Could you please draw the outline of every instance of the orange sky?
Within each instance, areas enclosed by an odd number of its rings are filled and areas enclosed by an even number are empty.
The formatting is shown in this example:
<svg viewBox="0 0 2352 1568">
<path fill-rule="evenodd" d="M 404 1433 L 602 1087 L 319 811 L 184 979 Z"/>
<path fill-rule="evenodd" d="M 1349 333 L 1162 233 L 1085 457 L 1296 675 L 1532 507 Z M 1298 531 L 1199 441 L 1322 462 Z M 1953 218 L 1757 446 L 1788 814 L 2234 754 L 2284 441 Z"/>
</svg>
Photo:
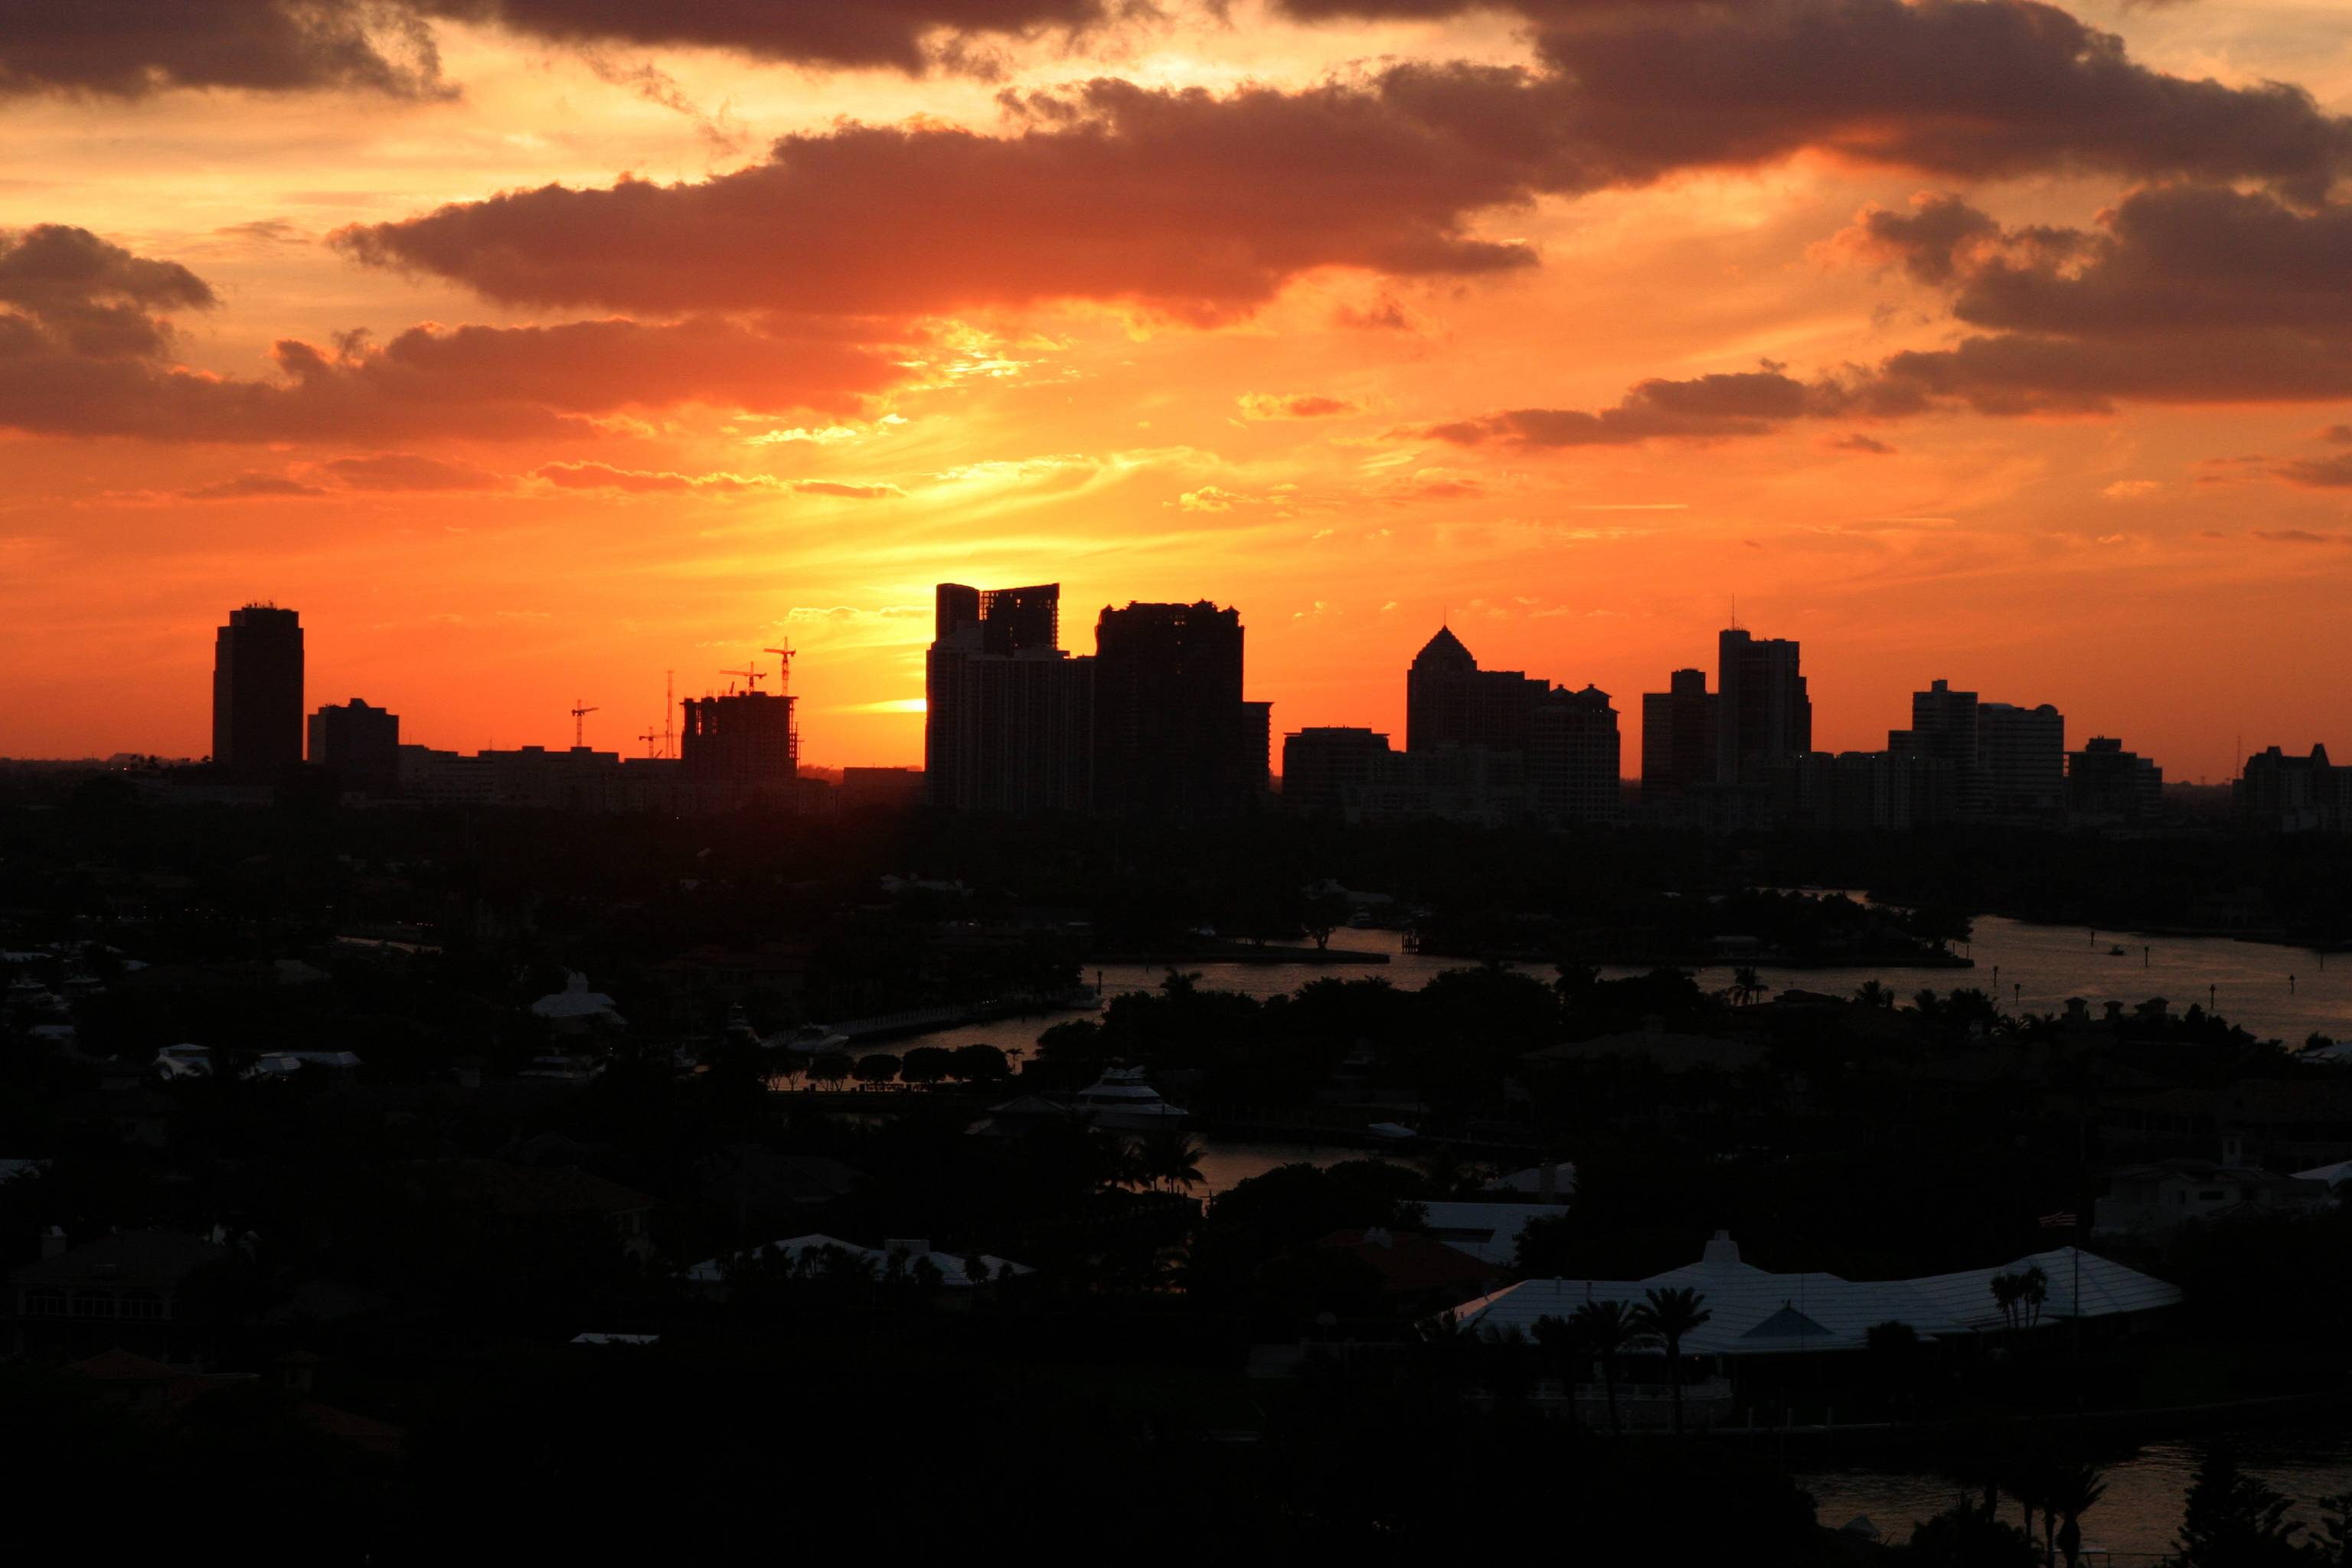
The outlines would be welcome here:
<svg viewBox="0 0 2352 1568">
<path fill-rule="evenodd" d="M 265 596 L 303 613 L 312 705 L 358 695 L 400 712 L 405 739 L 452 747 L 565 742 L 576 697 L 594 743 L 630 752 L 658 721 L 665 669 L 691 695 L 789 636 L 810 762 L 919 763 L 921 656 L 934 582 L 1064 584 L 1065 646 L 1086 653 L 1102 604 L 1205 597 L 1239 605 L 1276 730 L 1354 722 L 1402 731 L 1402 667 L 1444 616 L 1484 662 L 1613 692 L 1635 769 L 1641 692 L 1710 656 L 1724 618 L 1804 641 L 1822 746 L 1877 746 L 1930 677 L 2068 713 L 2070 740 L 2116 733 L 2181 778 L 2228 776 L 2235 745 L 2352 743 L 2343 605 L 2351 566 L 2351 217 L 2334 195 L 2352 150 L 2352 11 L 2273 0 L 2072 7 L 2127 53 L 2060 37 L 2065 13 L 2000 0 L 1530 0 L 1486 10 L 1433 0 L 1257 0 L 1097 22 L 1091 0 L 890 0 L 911 47 L 791 32 L 801 7 L 676 3 L 604 38 L 568 37 L 537 0 L 420 0 L 403 47 L 433 38 L 438 67 L 387 85 L 297 38 L 276 78 L 235 79 L 169 38 L 0 41 L 0 755 L 204 751 L 212 629 L 233 604 Z M 156 10 L 202 30 L 220 5 Z"/>
</svg>

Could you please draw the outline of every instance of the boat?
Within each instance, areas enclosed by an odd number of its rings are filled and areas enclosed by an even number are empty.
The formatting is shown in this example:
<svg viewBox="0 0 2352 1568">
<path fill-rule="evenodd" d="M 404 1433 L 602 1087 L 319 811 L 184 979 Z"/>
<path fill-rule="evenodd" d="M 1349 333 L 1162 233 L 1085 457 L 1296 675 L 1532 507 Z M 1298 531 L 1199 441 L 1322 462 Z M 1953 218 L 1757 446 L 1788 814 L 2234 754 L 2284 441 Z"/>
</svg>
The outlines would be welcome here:
<svg viewBox="0 0 2352 1568">
<path fill-rule="evenodd" d="M 1402 1142 L 1417 1139 L 1420 1135 L 1417 1130 L 1410 1126 L 1393 1121 L 1383 1121 L 1370 1124 L 1364 1129 L 1367 1133 L 1381 1139 L 1395 1142 Z"/>
<path fill-rule="evenodd" d="M 803 1025 L 780 1037 L 772 1037 L 767 1044 L 771 1046 L 781 1044 L 782 1047 L 798 1054 L 810 1055 L 838 1053 L 847 1048 L 851 1043 L 850 1037 L 824 1024 L 813 1023 Z"/>
<path fill-rule="evenodd" d="M 1110 1129 L 1139 1130 L 1180 1125 L 1190 1118 L 1188 1110 L 1165 1100 L 1145 1079 L 1143 1068 L 1110 1067 L 1096 1083 L 1074 1096 L 1073 1108 L 1089 1118 L 1096 1126 Z"/>
<path fill-rule="evenodd" d="M 2122 945 L 2111 945 L 2108 951 L 2108 956 L 2126 956 L 2126 951 Z"/>
</svg>

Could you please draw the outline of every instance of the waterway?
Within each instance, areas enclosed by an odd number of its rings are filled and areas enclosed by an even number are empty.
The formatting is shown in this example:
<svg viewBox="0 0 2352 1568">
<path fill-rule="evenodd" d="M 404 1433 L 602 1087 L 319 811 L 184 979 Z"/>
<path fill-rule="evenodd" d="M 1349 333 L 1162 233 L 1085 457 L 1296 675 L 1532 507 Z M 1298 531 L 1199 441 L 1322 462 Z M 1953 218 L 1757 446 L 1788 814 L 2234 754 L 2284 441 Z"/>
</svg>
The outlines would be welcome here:
<svg viewBox="0 0 2352 1568">
<path fill-rule="evenodd" d="M 2160 995 L 2179 1009 L 2203 1004 L 2259 1037 L 2298 1045 L 2311 1033 L 2352 1039 L 2352 955 L 2211 937 L 2171 937 L 2036 924 L 1980 915 L 1963 951 L 1974 969 L 1866 966 L 1837 970 L 1756 967 L 1765 986 L 1849 993 L 1874 977 L 1906 999 L 1921 988 L 1981 987 L 2011 1012 L 2059 1013 L 2070 997 L 2081 997 L 2096 1013 L 2108 999 L 2131 1006 Z M 2083 1521 L 2086 1542 L 2106 1550 L 2116 1568 L 2158 1563 L 2173 1549 L 2197 1447 L 2189 1442 L 2149 1443 L 2107 1468 L 2109 1494 Z M 1394 931 L 1342 929 L 1331 937 L 1332 948 L 1386 956 L 1385 963 L 1184 964 L 1205 986 L 1265 997 L 1285 994 L 1321 977 L 1382 978 L 1402 989 L 1414 989 L 1469 960 L 1408 952 Z M 2352 1431 L 2299 1422 L 2237 1435 L 2245 1467 L 2295 1500 L 2294 1517 L 2317 1529 L 2319 1499 L 2352 1489 Z M 1821 1521 L 1834 1527 L 1864 1513 L 1892 1540 L 1906 1540 L 1912 1525 L 1948 1507 L 1961 1486 L 1948 1475 L 1851 1467 L 1798 1477 L 1817 1499 Z M 1212 1141 L 1201 1165 L 1209 1195 L 1288 1162 L 1328 1163 L 1375 1156 L 1360 1149 L 1254 1140 Z M 929 1043 L 957 1045 L 981 1041 L 1025 1055 L 1045 1027 L 1087 1014 L 1076 1012 L 958 1026 L 929 1037 Z M 1167 966 L 1124 964 L 1087 973 L 1106 997 L 1158 987 Z M 1702 987 L 1727 989 L 1734 974 L 1727 964 L 1696 971 Z M 1523 972 L 1549 980 L 1549 965 L 1518 965 Z M 904 1040 L 860 1049 L 905 1049 Z M 1612 978 L 1638 972 L 1612 968 Z"/>
<path fill-rule="evenodd" d="M 2103 1466 L 2108 1492 L 2081 1521 L 2086 1548 L 2103 1548 L 2115 1568 L 2158 1563 L 2176 1548 L 2185 1498 L 2200 1454 L 2198 1442 L 2168 1439 L 2142 1446 L 2127 1458 Z M 2289 1518 L 2304 1523 L 2307 1536 L 2319 1530 L 2322 1499 L 2352 1490 L 2352 1435 L 2341 1422 L 2322 1425 L 2301 1416 L 2274 1425 L 2242 1426 L 2231 1434 L 2243 1468 L 2294 1500 Z M 1892 1542 L 1906 1541 L 1914 1525 L 1947 1509 L 1968 1489 L 1962 1481 L 1947 1475 L 1856 1467 L 1797 1474 L 1796 1480 L 1815 1497 L 1818 1521 L 1834 1529 L 1864 1514 Z M 2005 1516 L 2015 1524 L 2021 1519 L 2013 1500 L 2004 1500 Z"/>
<path fill-rule="evenodd" d="M 1979 916 L 1962 952 L 1975 962 L 1972 969 L 1869 965 L 1843 969 L 1777 969 L 1767 962 L 1755 965 L 1768 990 L 1792 988 L 1848 993 L 1874 977 L 1906 999 L 1918 990 L 1976 987 L 1993 994 L 2006 1012 L 2059 1013 L 2070 997 L 2082 997 L 2096 1011 L 2109 999 L 2129 1005 L 2161 996 L 2179 1010 L 2195 1002 L 2256 1034 L 2296 1046 L 2315 1031 L 2339 1039 L 2352 1037 L 2352 954 L 2210 937 L 2166 937 L 2034 924 L 1995 916 Z M 1289 993 L 1318 978 L 1381 978 L 1402 989 L 1418 989 L 1439 973 L 1470 965 L 1466 959 L 1408 952 L 1396 931 L 1341 929 L 1330 938 L 1333 950 L 1385 955 L 1386 963 L 1190 963 L 1203 986 L 1265 997 Z M 934 1044 L 987 1043 L 1025 1054 L 1051 1024 L 1087 1016 L 1074 1012 L 955 1026 L 929 1038 Z M 1116 964 L 1087 972 L 1106 997 L 1158 987 L 1169 971 L 1165 965 Z M 1728 965 L 1696 969 L 1701 986 L 1724 990 L 1733 982 Z M 1555 973 L 1549 965 L 1518 965 L 1524 972 L 1549 980 Z M 860 1047 L 859 1051 L 906 1048 L 902 1040 Z M 1603 970 L 1611 978 L 1639 973 L 1627 967 Z"/>
</svg>

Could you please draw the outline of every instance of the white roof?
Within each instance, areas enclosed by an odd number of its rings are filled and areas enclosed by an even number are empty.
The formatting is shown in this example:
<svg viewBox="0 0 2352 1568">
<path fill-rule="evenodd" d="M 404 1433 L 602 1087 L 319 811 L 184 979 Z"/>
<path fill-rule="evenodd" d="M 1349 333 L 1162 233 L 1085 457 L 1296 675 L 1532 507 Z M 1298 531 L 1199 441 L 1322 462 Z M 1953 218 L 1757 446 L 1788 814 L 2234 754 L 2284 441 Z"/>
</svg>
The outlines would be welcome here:
<svg viewBox="0 0 2352 1568">
<path fill-rule="evenodd" d="M 1705 1259 L 1641 1281 L 1528 1280 L 1454 1310 L 1464 1324 L 1531 1335 L 1538 1319 L 1567 1318 L 1585 1300 L 1611 1300 L 1639 1307 L 1649 1290 L 1685 1287 L 1698 1292 L 1711 1319 L 1684 1339 L 1685 1352 L 1695 1354 L 1748 1354 L 1863 1348 L 1872 1327 L 1892 1321 L 1907 1324 L 1923 1338 L 1952 1336 L 1999 1328 L 2002 1322 L 1990 1287 L 1994 1276 L 2039 1266 L 2049 1284 L 2042 1321 L 2053 1322 L 2072 1315 L 2074 1249 L 2030 1255 L 2004 1266 L 1907 1280 L 1853 1281 L 1827 1273 L 1775 1274 L 1738 1261 L 1736 1246 L 1719 1235 Z M 2178 1304 L 2182 1294 L 2176 1287 L 2084 1252 L 2080 1255 L 2083 1316 L 2101 1317 Z"/>
<path fill-rule="evenodd" d="M 870 1261 L 879 1269 L 895 1255 L 907 1258 L 909 1267 L 916 1258 L 926 1258 L 940 1273 L 941 1285 L 967 1288 L 973 1283 L 964 1257 L 931 1250 L 918 1250 L 901 1247 L 873 1248 L 819 1234 L 774 1241 L 751 1250 L 755 1256 L 787 1256 L 796 1262 L 803 1253 L 831 1247 Z M 688 1270 L 687 1279 L 695 1283 L 715 1284 L 727 1282 L 725 1260 L 715 1258 L 697 1264 Z M 992 1279 L 1007 1274 L 1024 1275 L 1034 1272 L 1030 1268 L 985 1253 L 980 1257 Z"/>
<path fill-rule="evenodd" d="M 569 1342 L 575 1345 L 605 1345 L 612 1344 L 647 1345 L 658 1343 L 661 1336 L 655 1334 L 600 1332 L 589 1331 L 575 1335 Z"/>
<path fill-rule="evenodd" d="M 616 1016 L 614 1000 L 607 994 L 589 991 L 586 975 L 578 972 L 568 972 L 565 989 L 541 997 L 531 1005 L 531 1011 L 538 1016 L 558 1019 Z"/>
<path fill-rule="evenodd" d="M 1568 1211 L 1559 1205 L 1463 1200 L 1428 1202 L 1422 1205 L 1425 1215 L 1424 1228 L 1431 1237 L 1486 1262 L 1508 1266 L 1516 1260 L 1518 1236 L 1530 1220 L 1556 1217 Z"/>
<path fill-rule="evenodd" d="M 1533 1194 L 1540 1192 L 1545 1166 L 1538 1165 L 1500 1176 L 1484 1185 L 1483 1191 L 1496 1193 L 1509 1192 Z M 1555 1194 L 1562 1200 L 1575 1193 L 1577 1168 L 1573 1163 L 1562 1162 L 1551 1165 Z"/>
<path fill-rule="evenodd" d="M 2332 1188 L 2341 1183 L 2352 1179 L 2352 1161 L 2347 1161 L 2298 1172 L 2293 1173 L 2296 1179 L 2319 1181 Z"/>
</svg>

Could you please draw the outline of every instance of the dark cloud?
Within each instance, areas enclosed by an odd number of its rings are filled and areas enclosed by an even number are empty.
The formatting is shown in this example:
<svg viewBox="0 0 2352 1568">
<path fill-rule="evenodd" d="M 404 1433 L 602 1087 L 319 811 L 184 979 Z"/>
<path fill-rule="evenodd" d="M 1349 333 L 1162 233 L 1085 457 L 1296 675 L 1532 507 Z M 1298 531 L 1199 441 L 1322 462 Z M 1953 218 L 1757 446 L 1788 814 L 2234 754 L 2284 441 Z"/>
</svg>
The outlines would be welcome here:
<svg viewBox="0 0 2352 1568">
<path fill-rule="evenodd" d="M 887 350 L 853 342 L 839 327 L 698 317 L 656 324 L 617 319 L 545 326 L 411 328 L 379 347 L 354 332 L 326 347 L 289 338 L 274 345 L 275 378 L 246 379 L 198 373 L 173 363 L 167 310 L 206 308 L 215 297 L 201 279 L 177 264 L 142 258 L 80 230 L 47 226 L 0 238 L 0 427 L 41 434 L 234 442 L 332 439 L 390 443 L 435 435 L 498 439 L 594 436 L 596 417 L 694 404 L 759 412 L 801 407 L 845 413 L 907 374 Z"/>
<path fill-rule="evenodd" d="M 2313 489 L 2352 489 L 2352 455 L 2315 459 L 2290 459 L 2276 466 L 2273 470 L 2277 477 L 2296 487 Z"/>
<path fill-rule="evenodd" d="M 386 453 L 332 459 L 320 467 L 346 489 L 379 491 L 418 492 L 504 489 L 510 481 L 504 476 L 473 465 L 408 453 Z"/>
<path fill-rule="evenodd" d="M 1297 93 L 1248 88 L 1228 98 L 1097 80 L 1070 97 L 1024 100 L 1024 131 L 1004 138 L 940 126 L 852 127 L 781 140 L 765 163 L 689 185 L 626 181 L 608 189 L 541 188 L 447 207 L 407 222 L 349 227 L 335 241 L 362 260 L 457 278 L 495 300 L 636 310 L 731 309 L 905 313 L 1068 298 L 1135 299 L 1193 318 L 1213 319 L 1261 305 L 1300 271 L 1345 265 L 1402 275 L 1469 274 L 1530 265 L 1530 249 L 1473 236 L 1468 214 L 1527 195 L 1526 171 L 1480 154 L 1458 128 L 1393 111 L 1379 96 L 1335 86 Z"/>
<path fill-rule="evenodd" d="M 1765 434 L 1793 418 L 1853 416 L 1866 399 L 1832 382 L 1803 383 L 1774 368 L 1756 372 L 1710 374 L 1685 381 L 1654 379 L 1640 384 L 1615 406 L 1595 412 L 1538 408 L 1520 409 L 1426 426 L 1416 434 L 1458 445 L 1506 444 L 1531 448 L 1630 445 L 1658 438 L 1706 440 Z"/>
<path fill-rule="evenodd" d="M 323 489 L 283 475 L 247 471 L 221 481 L 192 489 L 183 493 L 184 499 L 202 501 L 265 499 L 315 497 L 329 493 Z"/>
<path fill-rule="evenodd" d="M 1859 433 L 1853 433 L 1823 441 L 1826 449 L 1854 452 L 1870 455 L 1895 455 L 1896 448 L 1886 443 Z"/>
<path fill-rule="evenodd" d="M 1415 63 L 1292 92 L 1248 86 L 1224 96 L 1099 80 L 1063 92 L 1006 97 L 1015 131 L 998 137 L 933 125 L 847 126 L 780 140 L 766 163 L 694 184 L 526 190 L 341 233 L 337 242 L 360 259 L 455 279 L 501 302 L 634 310 L 757 309 L 839 312 L 909 312 L 1072 298 L 1131 300 L 1205 320 L 1254 309 L 1304 270 L 1342 266 L 1401 276 L 1460 276 L 1530 265 L 1532 251 L 1475 232 L 1479 213 L 1708 166 L 1756 166 L 1811 148 L 1859 161 L 1976 178 L 2064 170 L 2268 182 L 2308 200 L 2352 160 L 2352 127 L 2288 86 L 2234 88 L 2154 72 L 2063 11 L 2021 0 L 1757 0 L 1749 5 L 1599 7 L 1587 24 L 1540 33 L 1540 70 Z M 1913 233 L 1905 264 L 1933 270 L 1961 241 Z M 1913 228 L 1967 216 L 1958 205 L 1888 222 Z"/>
<path fill-rule="evenodd" d="M 432 37 L 419 18 L 403 4 L 341 0 L 0 0 L 0 96 L 47 91 L 130 99 L 175 88 L 215 88 L 272 92 L 329 89 L 355 89 L 410 98 L 446 93 Z"/>
<path fill-rule="evenodd" d="M 593 51 L 609 47 L 706 47 L 811 66 L 924 70 L 935 64 L 984 70 L 990 60 L 976 40 L 1077 33 L 1143 5 L 1103 0 L 0 0 L 0 96 L 43 91 L 131 99 L 173 89 L 220 89 L 270 92 L 345 89 L 410 98 L 448 96 L 456 90 L 443 79 L 433 23 L 448 20 L 499 27 L 537 40 Z M 643 90 L 660 78 L 651 68 L 621 72 L 625 84 Z"/>
<path fill-rule="evenodd" d="M 2271 531 L 2255 530 L 2251 536 L 2265 542 L 2300 545 L 2352 543 L 2352 534 L 2325 534 L 2305 530 L 2293 529 Z"/>
</svg>

